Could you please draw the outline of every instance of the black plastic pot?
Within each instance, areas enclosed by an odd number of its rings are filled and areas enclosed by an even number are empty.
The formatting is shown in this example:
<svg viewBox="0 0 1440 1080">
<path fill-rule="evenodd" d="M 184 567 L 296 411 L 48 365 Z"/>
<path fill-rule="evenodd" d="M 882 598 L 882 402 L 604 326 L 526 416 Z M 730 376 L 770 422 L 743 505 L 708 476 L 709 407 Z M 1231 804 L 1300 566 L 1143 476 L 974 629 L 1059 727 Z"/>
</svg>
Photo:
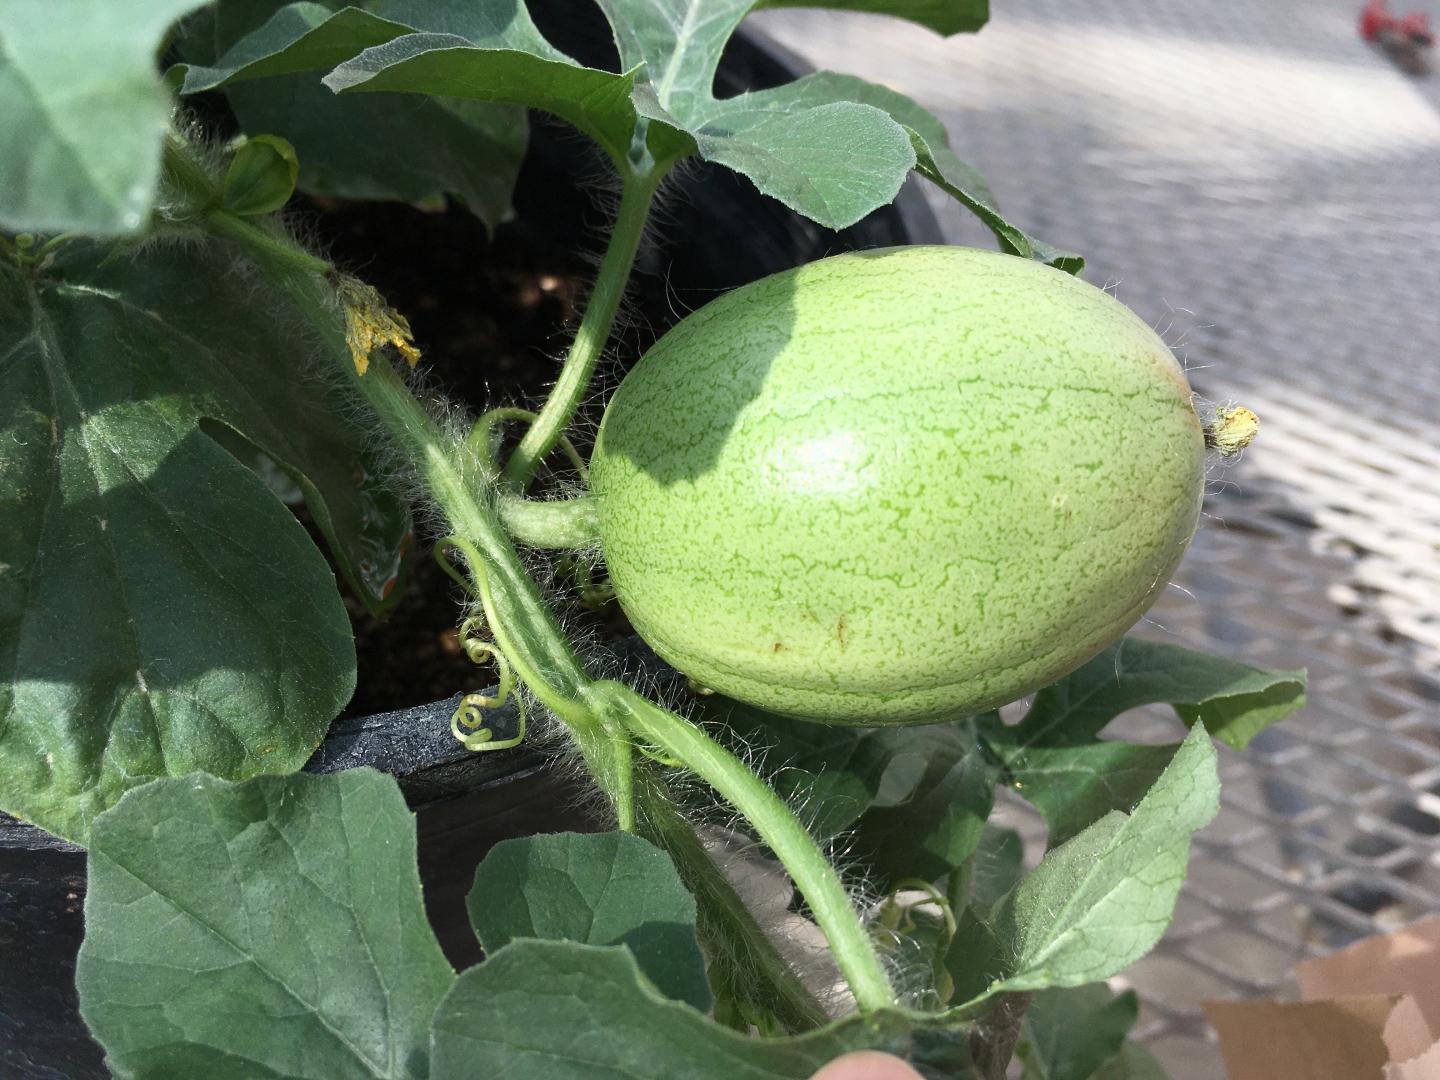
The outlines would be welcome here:
<svg viewBox="0 0 1440 1080">
<path fill-rule="evenodd" d="M 480 959 L 462 904 L 477 862 L 493 844 L 507 837 L 597 827 L 575 782 L 526 748 L 475 755 L 464 750 L 450 735 L 449 720 L 457 699 L 337 723 L 306 767 L 322 773 L 368 765 L 395 775 L 417 816 L 421 870 L 431 919 L 452 962 L 460 968 Z M 0 1076 L 17 1080 L 81 1080 L 107 1076 L 101 1052 L 80 1021 L 73 984 L 75 957 L 83 935 L 84 850 L 0 813 Z M 939 241 L 939 229 L 919 192 L 908 185 L 894 205 L 839 233 L 820 228 L 760 194 L 734 172 L 701 165 L 680 178 L 681 193 L 667 203 L 664 245 L 644 253 L 638 269 L 665 284 L 679 313 L 699 307 L 716 293 L 782 269 L 844 250 Z M 555 233 L 571 245 L 592 241 L 593 212 L 572 179 L 595 171 L 593 154 L 577 137 L 541 124 L 535 134 L 517 205 L 522 225 Z M 805 64 L 756 33 L 742 31 L 728 47 L 716 80 L 719 97 L 782 84 L 805 72 Z M 536 19 L 555 43 L 586 63 L 614 67 L 613 48 L 597 7 L 534 4 Z"/>
</svg>

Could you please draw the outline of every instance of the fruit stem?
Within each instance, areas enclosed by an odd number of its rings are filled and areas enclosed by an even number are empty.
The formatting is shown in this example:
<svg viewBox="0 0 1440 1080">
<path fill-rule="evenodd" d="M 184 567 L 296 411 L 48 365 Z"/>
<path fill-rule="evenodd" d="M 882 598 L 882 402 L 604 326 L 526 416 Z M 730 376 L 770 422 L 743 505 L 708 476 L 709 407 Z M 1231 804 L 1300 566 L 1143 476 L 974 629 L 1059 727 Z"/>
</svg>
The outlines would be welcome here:
<svg viewBox="0 0 1440 1080">
<path fill-rule="evenodd" d="M 568 499 L 548 500 L 529 499 L 506 492 L 497 496 L 495 505 L 501 520 L 512 537 L 533 547 L 551 550 L 573 550 L 596 546 L 598 542 L 598 528 L 595 497 L 584 495 Z"/>
<path fill-rule="evenodd" d="M 600 353 L 608 340 L 644 230 L 655 191 L 669 166 L 656 165 L 643 172 L 628 171 L 623 179 L 622 196 L 615 224 L 596 280 L 579 327 L 554 388 L 507 463 L 504 473 L 505 484 L 514 490 L 524 491 L 539 465 L 569 427 L 587 391 Z"/>
<path fill-rule="evenodd" d="M 633 746 L 627 732 L 623 730 L 611 730 L 610 749 L 614 759 L 611 775 L 615 778 L 615 787 L 608 792 L 616 815 L 618 830 L 626 832 L 636 832 L 635 770 Z"/>
<path fill-rule="evenodd" d="M 825 936 L 836 961 L 862 1011 L 874 1011 L 895 1006 L 895 996 L 867 930 L 834 869 L 790 808 L 745 764 L 706 735 L 701 728 L 640 696 L 623 683 L 605 681 L 595 684 L 596 695 L 610 704 L 613 714 L 640 736 L 658 745 L 707 782 L 746 817 L 787 870 Z"/>
</svg>

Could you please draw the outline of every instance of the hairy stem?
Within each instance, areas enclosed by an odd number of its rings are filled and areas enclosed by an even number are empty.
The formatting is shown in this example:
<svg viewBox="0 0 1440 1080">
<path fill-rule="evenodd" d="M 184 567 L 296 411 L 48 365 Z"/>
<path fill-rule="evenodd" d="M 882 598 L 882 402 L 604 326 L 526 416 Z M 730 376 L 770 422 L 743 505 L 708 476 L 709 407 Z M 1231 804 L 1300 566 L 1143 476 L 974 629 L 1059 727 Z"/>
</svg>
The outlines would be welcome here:
<svg viewBox="0 0 1440 1080">
<path fill-rule="evenodd" d="M 614 761 L 611 774 L 617 778 L 616 786 L 609 794 L 617 818 L 617 826 L 621 831 L 632 832 L 636 831 L 636 819 L 635 767 L 633 746 L 628 734 L 622 731 L 612 732 L 610 746 Z"/>
<path fill-rule="evenodd" d="M 298 282 L 332 272 L 330 264 L 294 246 L 285 237 L 268 231 L 226 210 L 212 209 L 204 215 L 203 224 L 208 231 L 223 238 L 239 241 L 249 249 L 252 258 L 266 270 L 273 282 L 292 278 Z M 317 285 L 311 284 L 316 291 L 315 301 L 324 310 L 328 308 L 328 295 Z M 285 290 L 298 301 L 294 288 Z"/>
<path fill-rule="evenodd" d="M 184 195 L 188 212 L 199 214 L 211 207 L 219 205 L 221 197 L 220 190 L 180 135 L 171 132 L 164 143 L 162 161 L 162 170 L 165 181 L 178 192 Z"/>
<path fill-rule="evenodd" d="M 758 1012 L 769 1012 L 787 1032 L 804 1032 L 828 1022 L 827 1014 L 776 950 L 707 851 L 694 830 L 673 803 L 665 786 L 647 766 L 636 770 L 637 831 L 669 853 L 685 886 L 697 900 L 697 934 L 709 960 L 708 975 L 717 998 L 742 1002 Z"/>
<path fill-rule="evenodd" d="M 867 931 L 833 867 L 789 807 L 744 763 L 708 737 L 700 728 L 644 698 L 622 683 L 608 681 L 596 684 L 596 691 L 607 699 L 623 722 L 685 764 L 740 811 L 781 861 L 807 903 L 862 1011 L 873 1011 L 893 1006 L 896 998 Z"/>
<path fill-rule="evenodd" d="M 1029 992 L 1000 994 L 989 1009 L 975 1024 L 970 1033 L 970 1047 L 976 1075 L 979 1080 L 1004 1080 L 1022 1031 L 1024 1017 L 1034 995 Z"/>
<path fill-rule="evenodd" d="M 657 166 L 646 172 L 625 177 L 621 203 L 612 234 L 582 320 L 556 383 L 534 423 L 529 427 L 507 464 L 503 477 L 507 485 L 522 492 L 528 485 L 540 463 L 567 430 L 588 389 L 597 362 L 611 332 L 615 316 L 624 293 L 654 195 L 664 170 Z"/>
</svg>

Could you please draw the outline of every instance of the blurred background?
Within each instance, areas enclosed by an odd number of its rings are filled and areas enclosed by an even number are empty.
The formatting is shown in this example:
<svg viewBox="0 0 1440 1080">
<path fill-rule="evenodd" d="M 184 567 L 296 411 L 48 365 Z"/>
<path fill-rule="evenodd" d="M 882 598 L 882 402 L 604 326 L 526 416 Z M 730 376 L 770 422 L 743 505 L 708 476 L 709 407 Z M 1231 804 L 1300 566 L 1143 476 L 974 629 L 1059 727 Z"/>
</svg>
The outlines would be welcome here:
<svg viewBox="0 0 1440 1080">
<path fill-rule="evenodd" d="M 911 95 L 946 121 L 954 150 L 987 177 L 1006 216 L 1039 238 L 1086 255 L 1087 275 L 1151 321 L 1182 358 L 1199 395 L 1214 402 L 1237 401 L 1260 413 L 1261 435 L 1240 460 L 1212 476 L 1204 526 L 1166 598 L 1151 613 L 1144 633 L 1267 666 L 1310 670 L 1310 705 L 1240 754 L 1222 752 L 1223 813 L 1196 841 L 1188 886 L 1163 946 L 1116 983 L 1142 995 L 1140 1034 L 1178 1080 L 1217 1080 L 1224 1072 L 1199 1002 L 1244 996 L 1295 997 L 1294 961 L 1440 909 L 1440 182 L 1440 79 L 1413 77 L 1358 34 L 1361 0 L 1032 0 L 998 3 L 981 34 L 947 40 L 890 19 L 799 10 L 764 11 L 747 22 L 816 66 L 858 74 Z M 994 246 L 975 220 L 936 191 L 932 205 L 950 242 Z M 1177 720 L 1161 711 L 1129 717 L 1127 735 L 1173 740 Z M 1038 835 L 1017 804 L 1011 816 Z"/>
</svg>

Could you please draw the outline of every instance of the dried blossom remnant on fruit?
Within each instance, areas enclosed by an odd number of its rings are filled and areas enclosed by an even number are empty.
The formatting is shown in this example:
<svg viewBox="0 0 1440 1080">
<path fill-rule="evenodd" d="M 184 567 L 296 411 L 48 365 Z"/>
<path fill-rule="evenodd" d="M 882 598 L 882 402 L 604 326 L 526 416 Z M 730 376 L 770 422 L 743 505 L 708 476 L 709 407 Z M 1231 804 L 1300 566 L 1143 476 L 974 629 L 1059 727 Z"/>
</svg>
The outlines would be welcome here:
<svg viewBox="0 0 1440 1080">
<path fill-rule="evenodd" d="M 1219 410 L 1206 431 L 1206 444 L 1226 455 L 1233 455 L 1248 446 L 1258 434 L 1259 424 L 1258 416 L 1250 409 L 1237 406 Z"/>
<path fill-rule="evenodd" d="M 365 375 L 373 350 L 392 345 L 413 369 L 420 358 L 420 350 L 414 345 L 412 331 L 405 317 L 387 304 L 374 288 L 354 278 L 340 277 L 336 283 L 336 291 L 344 312 L 346 342 L 359 374 Z"/>
</svg>

